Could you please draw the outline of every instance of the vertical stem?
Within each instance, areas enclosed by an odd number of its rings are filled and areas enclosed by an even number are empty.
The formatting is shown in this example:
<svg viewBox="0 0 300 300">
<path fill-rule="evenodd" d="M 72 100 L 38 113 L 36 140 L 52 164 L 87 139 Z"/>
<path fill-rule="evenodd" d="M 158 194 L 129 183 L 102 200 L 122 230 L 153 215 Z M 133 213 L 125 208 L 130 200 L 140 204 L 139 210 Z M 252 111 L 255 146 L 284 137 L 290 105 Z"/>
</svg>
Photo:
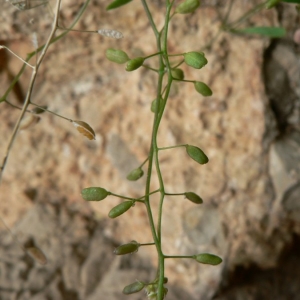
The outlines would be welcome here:
<svg viewBox="0 0 300 300">
<path fill-rule="evenodd" d="M 155 230 L 151 209 L 149 196 L 145 198 L 145 202 L 154 241 L 156 246 L 158 257 L 158 274 L 157 272 L 158 282 L 157 299 L 160 300 L 164 298 L 164 261 L 165 257 L 162 251 L 162 239 L 161 235 L 162 223 L 162 210 L 165 193 L 164 188 L 164 184 L 159 164 L 157 138 L 159 127 L 167 101 L 172 83 L 172 79 L 169 61 L 168 60 L 167 46 L 168 26 L 170 18 L 170 12 L 173 4 L 166 0 L 166 6 L 165 23 L 162 37 L 158 31 L 152 17 L 151 13 L 145 0 L 141 0 L 150 23 L 156 38 L 157 50 L 159 53 L 159 65 L 157 87 L 157 104 L 153 123 L 151 143 L 149 154 L 149 161 L 145 193 L 147 196 L 150 190 L 151 176 L 153 165 L 154 162 L 156 169 L 160 187 L 160 197 L 158 217 L 157 230 Z M 166 67 L 167 65 L 168 77 L 168 81 L 164 97 L 162 100 L 162 85 Z"/>
</svg>

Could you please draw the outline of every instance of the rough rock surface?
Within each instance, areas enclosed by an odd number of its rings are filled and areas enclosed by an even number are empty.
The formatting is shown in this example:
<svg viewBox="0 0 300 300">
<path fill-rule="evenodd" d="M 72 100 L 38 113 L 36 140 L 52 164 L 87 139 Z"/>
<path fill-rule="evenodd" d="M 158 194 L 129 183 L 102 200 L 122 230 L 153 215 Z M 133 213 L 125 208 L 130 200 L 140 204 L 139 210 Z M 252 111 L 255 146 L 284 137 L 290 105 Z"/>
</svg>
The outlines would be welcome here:
<svg viewBox="0 0 300 300">
<path fill-rule="evenodd" d="M 124 280 L 144 277 L 149 280 L 156 263 L 156 254 L 149 248 L 139 252 L 136 261 L 131 258 L 122 272 L 122 260 L 113 258 L 107 247 L 134 239 L 141 243 L 152 241 L 144 208 L 138 205 L 116 220 L 105 222 L 108 211 L 121 201 L 115 197 L 90 206 L 95 210 L 95 217 L 81 202 L 80 189 L 90 186 L 101 186 L 116 193 L 135 197 L 143 194 L 143 179 L 136 183 L 128 183 L 125 178 L 129 171 L 144 161 L 148 151 L 153 115 L 150 111 L 150 105 L 155 96 L 156 75 L 144 69 L 130 73 L 124 72 L 124 67 L 107 61 L 104 54 L 106 49 L 111 47 L 124 49 L 131 57 L 155 53 L 155 41 L 141 6 L 132 3 L 116 11 L 105 12 L 105 4 L 93 0 L 77 28 L 87 30 L 110 28 L 122 31 L 124 39 L 116 41 L 93 34 L 73 32 L 50 48 L 37 80 L 33 95 L 33 101 L 69 118 L 88 122 L 96 131 L 96 141 L 89 141 L 81 137 L 69 122 L 49 114 L 41 114 L 42 120 L 36 126 L 20 132 L 11 154 L 0 190 L 2 216 L 10 227 L 14 227 L 21 243 L 33 242 L 46 251 L 51 263 L 42 268 L 35 265 L 20 251 L 11 258 L 6 254 L 13 249 L 13 241 L 1 241 L 4 261 L 1 268 L 1 275 L 6 285 L 0 286 L 0 294 L 3 299 L 13 299 L 21 294 L 24 300 L 33 294 L 40 299 L 119 299 Z M 251 19 L 251 24 L 269 26 L 283 24 L 288 30 L 287 38 L 272 41 L 255 37 L 244 37 L 222 33 L 209 50 L 205 51 L 209 64 L 200 71 L 183 67 L 186 78 L 207 82 L 214 92 L 211 98 L 200 97 L 190 83 L 178 84 L 173 89 L 158 138 L 160 146 L 191 144 L 201 147 L 211 160 L 208 164 L 200 167 L 188 158 L 183 148 L 163 151 L 160 156 L 166 190 L 170 193 L 192 191 L 201 195 L 205 204 L 196 207 L 181 197 L 167 197 L 164 206 L 163 229 L 165 254 L 193 254 L 203 252 L 215 253 L 225 260 L 219 267 L 199 265 L 187 260 L 168 261 L 166 271 L 170 284 L 170 299 L 211 299 L 216 295 L 222 299 L 261 299 L 256 292 L 261 286 L 254 280 L 250 280 L 251 288 L 246 297 L 243 291 L 244 285 L 235 285 L 236 274 L 255 274 L 267 270 L 283 269 L 282 260 L 289 247 L 296 247 L 300 230 L 299 185 L 300 132 L 299 46 L 293 44 L 292 37 L 297 25 L 297 16 L 293 6 L 281 5 L 277 10 L 266 11 Z M 175 16 L 170 25 L 169 52 L 178 53 L 201 49 L 216 33 L 220 25 L 219 12 L 224 15 L 226 6 L 222 0 L 209 5 L 205 0 L 203 8 L 191 16 Z M 20 13 L 6 3 L 0 14 L 0 40 L 21 56 L 33 50 L 32 33 L 36 31 L 40 45 L 45 40 L 51 26 L 51 18 L 45 7 Z M 0 152 L 2 157 L 19 112 L 1 103 Z M 16 74 L 22 63 L 7 54 L 0 77 L 2 95 L 8 86 L 10 73 Z M 80 6 L 72 1 L 63 1 L 60 24 L 67 27 Z M 234 20 L 257 1 L 241 1 L 236 4 L 230 17 Z M 154 21 L 163 24 L 163 1 L 152 1 L 150 7 L 155 14 Z M 291 299 L 298 291 L 276 295 L 271 299 Z M 25 92 L 30 74 L 29 70 L 22 78 L 20 88 Z M 12 94 L 8 100 L 20 106 L 20 99 Z M 277 272 L 274 281 L 279 280 L 285 272 Z M 261 275 L 262 280 L 267 280 L 268 275 Z M 80 208 L 70 213 L 78 204 Z M 140 270 L 134 274 L 131 268 Z M 80 209 L 89 211 L 85 215 Z"/>
</svg>

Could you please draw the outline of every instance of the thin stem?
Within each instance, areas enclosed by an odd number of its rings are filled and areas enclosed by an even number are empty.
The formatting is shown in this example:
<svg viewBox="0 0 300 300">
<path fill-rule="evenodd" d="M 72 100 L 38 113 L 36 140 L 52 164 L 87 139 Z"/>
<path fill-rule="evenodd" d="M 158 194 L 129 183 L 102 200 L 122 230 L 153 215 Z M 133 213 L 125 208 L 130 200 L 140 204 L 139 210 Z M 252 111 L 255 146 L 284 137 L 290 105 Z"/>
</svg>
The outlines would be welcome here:
<svg viewBox="0 0 300 300">
<path fill-rule="evenodd" d="M 79 11 L 77 15 L 69 27 L 69 29 L 64 32 L 56 37 L 52 37 L 51 44 L 54 43 L 59 40 L 63 37 L 68 34 L 68 33 L 77 23 L 83 14 L 88 5 L 90 1 L 91 0 L 86 0 L 86 1 L 83 5 Z M 25 70 L 26 66 L 26 64 L 24 63 L 18 74 L 15 77 L 11 83 L 9 87 L 5 93 L 0 99 L 0 103 L 6 100 L 6 99 L 8 95 L 12 90 L 17 81 L 18 81 Z M 26 62 L 27 62 L 35 55 L 44 49 L 45 45 L 43 45 L 39 47 L 39 48 L 32 52 L 27 55 Z"/>
<path fill-rule="evenodd" d="M 0 49 L 6 49 L 8 51 L 24 63 L 28 66 L 32 68 L 33 70 L 34 68 L 34 66 L 33 66 L 27 62 L 22 58 L 15 53 L 7 47 L 3 45 L 0 45 Z"/>
<path fill-rule="evenodd" d="M 182 145 L 177 145 L 165 147 L 161 147 L 157 149 L 159 150 L 166 150 L 176 148 L 182 147 L 186 147 L 188 145 L 186 144 L 180 144 Z"/>
<path fill-rule="evenodd" d="M 33 70 L 28 90 L 24 104 L 20 115 L 14 129 L 7 147 L 6 153 L 4 157 L 2 165 L 0 169 L 0 185 L 2 179 L 3 173 L 9 157 L 10 152 L 15 140 L 18 131 L 22 120 L 28 107 L 30 103 L 31 96 L 33 89 L 34 84 L 36 79 L 38 70 L 43 60 L 50 45 L 51 41 L 55 34 L 57 27 L 59 15 L 61 0 L 57 0 L 57 4 L 55 12 L 55 16 L 51 32 L 39 58 L 36 65 Z"/>
<path fill-rule="evenodd" d="M 138 244 L 141 246 L 155 245 L 155 243 L 144 243 L 142 244 Z"/>
<path fill-rule="evenodd" d="M 75 121 L 71 119 L 58 114 L 52 111 L 51 111 L 44 107 L 38 105 L 32 102 L 30 102 L 30 104 L 35 106 L 41 109 L 54 115 L 58 117 L 66 120 L 70 122 L 71 122 Z"/>
<path fill-rule="evenodd" d="M 163 256 L 166 258 L 164 259 L 175 258 L 187 258 L 191 259 L 192 258 L 193 260 L 194 256 L 190 256 L 176 255 L 172 255 L 170 256 L 168 255 Z"/>
<path fill-rule="evenodd" d="M 174 196 L 186 195 L 184 194 L 186 193 L 169 193 L 165 192 L 165 195 Z"/>
<path fill-rule="evenodd" d="M 11 106 L 12 107 L 13 107 L 19 110 L 22 110 L 23 108 L 13 104 L 7 100 L 4 101 L 4 102 Z M 26 112 L 30 113 L 34 113 L 30 110 L 26 110 Z"/>
</svg>

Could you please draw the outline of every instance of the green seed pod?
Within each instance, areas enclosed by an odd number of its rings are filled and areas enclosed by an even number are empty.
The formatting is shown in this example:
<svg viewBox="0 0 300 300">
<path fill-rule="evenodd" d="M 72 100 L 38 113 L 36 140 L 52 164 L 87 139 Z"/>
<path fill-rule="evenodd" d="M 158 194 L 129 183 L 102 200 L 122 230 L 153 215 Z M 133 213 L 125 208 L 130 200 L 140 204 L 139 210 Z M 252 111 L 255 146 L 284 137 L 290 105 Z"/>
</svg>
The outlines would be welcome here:
<svg viewBox="0 0 300 300">
<path fill-rule="evenodd" d="M 266 9 L 270 9 L 277 5 L 280 1 L 281 3 L 281 0 L 270 0 L 266 2 L 265 7 Z"/>
<path fill-rule="evenodd" d="M 181 80 L 185 79 L 184 78 L 184 73 L 182 69 L 176 68 L 174 69 L 173 70 L 172 68 L 171 73 L 174 79 Z"/>
<path fill-rule="evenodd" d="M 81 191 L 81 194 L 84 200 L 89 201 L 100 201 L 104 199 L 109 195 L 112 194 L 103 188 L 99 187 L 88 187 L 90 188 L 86 188 Z"/>
<path fill-rule="evenodd" d="M 112 2 L 106 7 L 106 10 L 110 10 L 112 9 L 119 8 L 119 7 L 124 5 L 132 1 L 133 0 L 116 0 Z"/>
<path fill-rule="evenodd" d="M 107 59 L 113 62 L 120 64 L 126 63 L 129 59 L 128 55 L 124 52 L 124 51 L 111 48 L 110 48 L 106 50 L 106 55 Z"/>
<path fill-rule="evenodd" d="M 200 164 L 206 164 L 209 160 L 207 156 L 205 154 L 200 148 L 190 145 L 186 145 L 186 150 L 188 155 L 194 160 Z"/>
<path fill-rule="evenodd" d="M 204 83 L 203 82 L 195 81 L 194 84 L 194 86 L 197 92 L 204 96 L 211 96 L 213 94 L 211 89 Z"/>
<path fill-rule="evenodd" d="M 200 0 L 186 0 L 186 1 L 177 6 L 175 12 L 181 14 L 185 14 L 194 12 L 200 5 Z"/>
<path fill-rule="evenodd" d="M 49 107 L 45 106 L 41 106 L 39 107 L 35 107 L 31 112 L 35 114 L 40 114 L 44 113 L 47 109 Z"/>
<path fill-rule="evenodd" d="M 126 67 L 126 71 L 133 71 L 137 69 L 143 65 L 145 59 L 142 57 L 139 57 L 132 59 L 128 61 Z"/>
<path fill-rule="evenodd" d="M 197 262 L 205 264 L 216 265 L 220 264 L 222 261 L 223 260 L 219 257 L 215 255 L 206 253 L 202 253 L 204 254 L 199 254 L 192 257 L 197 261 Z"/>
<path fill-rule="evenodd" d="M 163 282 L 164 284 L 168 283 L 168 278 L 166 277 L 164 277 L 164 281 Z"/>
<path fill-rule="evenodd" d="M 121 215 L 131 208 L 134 204 L 134 202 L 132 201 L 126 201 L 124 202 L 123 202 L 111 209 L 108 215 L 111 218 L 115 218 Z"/>
<path fill-rule="evenodd" d="M 200 52 L 190 52 L 183 54 L 184 56 L 184 60 L 186 64 L 194 68 L 199 69 L 200 69 L 205 66 L 208 62 L 204 55 L 204 53 Z"/>
<path fill-rule="evenodd" d="M 135 181 L 142 177 L 144 173 L 142 169 L 141 168 L 137 168 L 137 169 L 132 170 L 127 176 L 126 178 L 131 181 Z"/>
<path fill-rule="evenodd" d="M 192 192 L 186 192 L 185 195 L 187 199 L 196 204 L 202 204 L 203 202 L 203 200 L 196 194 Z"/>
<path fill-rule="evenodd" d="M 129 295 L 130 294 L 136 293 L 142 290 L 145 286 L 146 285 L 142 282 L 139 281 L 135 282 L 127 286 L 123 289 L 123 294 Z"/>
<path fill-rule="evenodd" d="M 133 240 L 129 243 L 121 245 L 116 248 L 115 247 L 114 254 L 119 255 L 123 255 L 131 253 L 137 252 L 140 245 L 140 244 Z"/>
</svg>

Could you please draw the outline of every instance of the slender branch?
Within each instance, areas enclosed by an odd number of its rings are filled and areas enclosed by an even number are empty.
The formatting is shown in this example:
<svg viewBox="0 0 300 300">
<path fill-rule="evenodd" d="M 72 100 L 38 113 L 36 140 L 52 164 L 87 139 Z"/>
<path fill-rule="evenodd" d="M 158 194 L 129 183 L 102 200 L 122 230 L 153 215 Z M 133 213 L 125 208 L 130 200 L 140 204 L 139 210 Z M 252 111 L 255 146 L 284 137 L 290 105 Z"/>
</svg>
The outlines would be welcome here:
<svg viewBox="0 0 300 300">
<path fill-rule="evenodd" d="M 20 124 L 23 118 L 30 103 L 31 96 L 33 89 L 34 84 L 37 76 L 37 73 L 42 62 L 50 45 L 51 41 L 55 34 L 57 27 L 59 15 L 61 0 L 57 0 L 57 4 L 55 12 L 55 16 L 50 34 L 46 43 L 38 60 L 36 65 L 33 70 L 28 90 L 24 104 L 20 115 L 15 126 L 9 142 L 8 145 L 4 159 L 2 165 L 0 169 L 0 185 L 2 179 L 4 170 L 6 166 L 9 156 L 11 150 L 17 135 L 18 129 L 19 131 Z"/>
</svg>

